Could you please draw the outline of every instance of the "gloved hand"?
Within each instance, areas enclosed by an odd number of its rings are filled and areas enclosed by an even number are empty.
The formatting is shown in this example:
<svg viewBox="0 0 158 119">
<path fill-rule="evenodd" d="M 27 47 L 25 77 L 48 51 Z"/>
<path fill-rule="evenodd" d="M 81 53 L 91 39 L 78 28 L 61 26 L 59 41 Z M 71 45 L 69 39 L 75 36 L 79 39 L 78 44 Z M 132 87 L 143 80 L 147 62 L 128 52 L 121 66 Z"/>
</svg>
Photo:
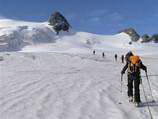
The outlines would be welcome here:
<svg viewBox="0 0 158 119">
<path fill-rule="evenodd" d="M 145 71 L 147 74 L 147 67 L 145 67 Z"/>
<path fill-rule="evenodd" d="M 121 75 L 122 75 L 126 72 L 123 71 L 121 71 Z"/>
</svg>

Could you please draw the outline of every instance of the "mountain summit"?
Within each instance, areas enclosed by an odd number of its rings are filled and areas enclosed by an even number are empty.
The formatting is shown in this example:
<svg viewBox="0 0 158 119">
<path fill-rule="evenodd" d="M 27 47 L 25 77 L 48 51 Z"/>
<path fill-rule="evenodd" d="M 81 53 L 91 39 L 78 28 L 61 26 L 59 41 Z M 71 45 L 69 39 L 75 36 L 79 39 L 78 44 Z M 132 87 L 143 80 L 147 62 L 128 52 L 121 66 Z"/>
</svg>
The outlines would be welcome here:
<svg viewBox="0 0 158 119">
<path fill-rule="evenodd" d="M 132 41 L 136 42 L 137 41 L 140 39 L 140 35 L 138 34 L 134 28 L 129 28 L 122 30 L 119 32 L 124 32 L 130 36 Z"/>
<path fill-rule="evenodd" d="M 68 31 L 70 27 L 70 25 L 64 16 L 59 12 L 54 12 L 49 18 L 48 20 L 49 24 L 49 25 L 53 26 L 53 27 L 57 34 L 59 33 L 59 31 L 63 30 L 64 31 Z"/>
</svg>

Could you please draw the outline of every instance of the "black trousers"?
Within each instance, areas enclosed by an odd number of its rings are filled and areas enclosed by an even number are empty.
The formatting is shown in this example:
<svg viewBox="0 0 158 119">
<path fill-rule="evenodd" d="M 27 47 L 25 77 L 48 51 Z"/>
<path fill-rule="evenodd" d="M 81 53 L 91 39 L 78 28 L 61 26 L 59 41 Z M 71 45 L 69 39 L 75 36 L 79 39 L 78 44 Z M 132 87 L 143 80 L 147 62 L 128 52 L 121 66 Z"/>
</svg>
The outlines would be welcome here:
<svg viewBox="0 0 158 119">
<path fill-rule="evenodd" d="M 133 96 L 133 86 L 134 88 L 134 101 L 136 102 L 140 102 L 140 88 L 139 90 L 140 82 L 140 75 L 134 75 L 136 74 L 132 75 L 134 74 L 128 74 L 128 85 L 127 83 L 128 89 L 128 96 Z"/>
</svg>

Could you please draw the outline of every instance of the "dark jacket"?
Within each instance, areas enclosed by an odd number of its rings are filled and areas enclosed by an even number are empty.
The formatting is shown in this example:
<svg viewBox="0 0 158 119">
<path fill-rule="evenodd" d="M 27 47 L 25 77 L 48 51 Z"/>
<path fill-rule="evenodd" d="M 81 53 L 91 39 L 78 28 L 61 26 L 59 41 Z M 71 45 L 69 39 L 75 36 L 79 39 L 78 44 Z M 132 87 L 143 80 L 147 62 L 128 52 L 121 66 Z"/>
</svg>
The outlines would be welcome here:
<svg viewBox="0 0 158 119">
<path fill-rule="evenodd" d="M 139 62 L 139 67 L 136 72 L 138 74 L 140 74 L 140 69 L 142 69 L 146 71 L 147 71 L 147 67 L 143 64 L 141 60 Z M 127 62 L 126 63 L 126 64 L 123 68 L 121 72 L 121 74 L 124 74 L 127 69 L 127 68 L 131 68 L 129 67 L 130 61 L 129 61 Z M 132 72 L 128 71 L 128 75 L 129 74 Z"/>
</svg>

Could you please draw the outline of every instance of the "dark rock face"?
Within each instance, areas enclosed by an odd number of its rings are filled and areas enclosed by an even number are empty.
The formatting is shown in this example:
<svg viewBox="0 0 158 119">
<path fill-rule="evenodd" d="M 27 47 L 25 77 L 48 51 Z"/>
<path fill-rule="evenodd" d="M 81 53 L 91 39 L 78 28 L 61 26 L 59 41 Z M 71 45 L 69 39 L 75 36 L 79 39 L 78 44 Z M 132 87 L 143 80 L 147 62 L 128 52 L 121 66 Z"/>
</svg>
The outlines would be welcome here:
<svg viewBox="0 0 158 119">
<path fill-rule="evenodd" d="M 156 43 L 158 43 L 158 34 L 154 34 L 151 39 L 153 41 Z"/>
<path fill-rule="evenodd" d="M 135 42 L 139 40 L 140 37 L 139 34 L 135 31 L 136 30 L 132 28 L 128 28 L 123 30 L 120 32 L 124 32 L 128 34 L 131 38 L 131 40 Z"/>
<path fill-rule="evenodd" d="M 152 42 L 150 41 L 157 43 L 158 43 L 158 34 L 155 34 L 151 36 L 151 37 L 146 34 L 142 36 L 142 40 L 143 38 L 142 43 Z"/>
<path fill-rule="evenodd" d="M 49 25 L 53 26 L 54 29 L 57 33 L 58 35 L 59 31 L 63 30 L 64 31 L 68 31 L 70 27 L 70 25 L 64 16 L 59 12 L 54 12 L 49 18 L 48 20 L 49 24 Z"/>
<path fill-rule="evenodd" d="M 145 43 L 150 42 L 152 40 L 149 35 L 145 34 L 142 36 L 142 41 L 140 42 Z"/>
</svg>

